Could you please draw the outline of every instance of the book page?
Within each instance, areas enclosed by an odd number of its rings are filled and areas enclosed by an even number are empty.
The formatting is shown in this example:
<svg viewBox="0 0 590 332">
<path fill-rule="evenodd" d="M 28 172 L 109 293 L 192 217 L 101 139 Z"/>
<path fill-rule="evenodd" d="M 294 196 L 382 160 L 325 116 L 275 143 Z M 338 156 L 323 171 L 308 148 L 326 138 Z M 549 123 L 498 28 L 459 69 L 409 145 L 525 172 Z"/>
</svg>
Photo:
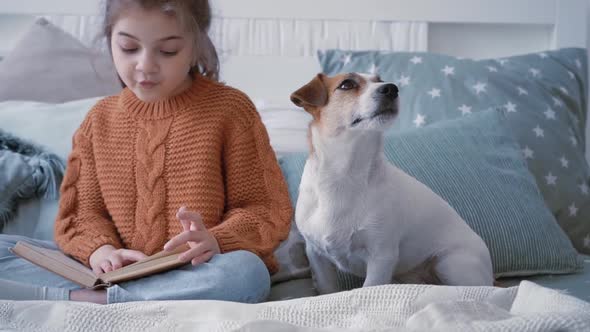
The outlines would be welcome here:
<svg viewBox="0 0 590 332">
<path fill-rule="evenodd" d="M 37 265 L 85 287 L 90 288 L 94 287 L 98 280 L 97 276 L 87 267 L 59 251 L 36 246 L 20 240 L 11 251 L 17 255 Z"/>
<path fill-rule="evenodd" d="M 83 286 L 89 288 L 98 288 L 107 287 L 114 283 L 130 280 L 172 269 L 187 264 L 187 262 L 180 262 L 178 258 L 181 253 L 189 249 L 188 245 L 182 245 L 173 251 L 168 252 L 163 251 L 148 257 L 142 260 L 110 272 L 104 273 L 97 277 L 91 270 L 82 264 L 59 251 L 36 246 L 20 240 L 15 247 L 11 249 L 13 253 L 35 264 Z"/>
<path fill-rule="evenodd" d="M 146 258 L 142 260 L 113 271 L 105 273 L 100 275 L 101 280 L 108 283 L 115 283 L 138 278 L 172 269 L 186 264 L 189 262 L 180 262 L 178 259 L 181 253 L 189 249 L 187 245 L 183 245 L 170 252 L 162 251 Z"/>
</svg>

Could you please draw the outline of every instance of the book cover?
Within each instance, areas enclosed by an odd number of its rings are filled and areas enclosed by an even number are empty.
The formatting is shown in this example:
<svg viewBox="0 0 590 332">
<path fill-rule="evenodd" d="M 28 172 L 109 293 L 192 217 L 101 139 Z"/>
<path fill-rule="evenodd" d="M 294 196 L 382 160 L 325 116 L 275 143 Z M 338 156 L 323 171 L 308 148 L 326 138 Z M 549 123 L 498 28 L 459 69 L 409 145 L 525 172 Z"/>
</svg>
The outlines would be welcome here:
<svg viewBox="0 0 590 332">
<path fill-rule="evenodd" d="M 89 268 L 58 250 L 49 249 L 33 245 L 27 242 L 19 241 L 14 247 L 10 249 L 12 253 L 37 265 L 61 276 L 86 288 L 94 289 L 98 289 L 110 286 L 117 283 L 140 278 L 179 267 L 189 263 L 179 261 L 178 256 L 189 248 L 187 245 L 182 245 L 175 250 L 170 252 L 159 252 L 142 260 L 123 267 L 119 269 L 98 275 L 98 276 Z"/>
</svg>

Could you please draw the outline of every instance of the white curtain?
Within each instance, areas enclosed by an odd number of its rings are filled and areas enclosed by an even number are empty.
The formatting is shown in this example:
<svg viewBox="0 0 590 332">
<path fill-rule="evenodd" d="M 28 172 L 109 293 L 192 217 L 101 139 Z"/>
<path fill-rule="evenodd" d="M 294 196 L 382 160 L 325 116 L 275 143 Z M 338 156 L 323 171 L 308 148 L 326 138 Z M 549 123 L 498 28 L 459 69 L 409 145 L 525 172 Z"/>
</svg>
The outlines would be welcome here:
<svg viewBox="0 0 590 332">
<path fill-rule="evenodd" d="M 220 53 L 230 56 L 315 56 L 318 50 L 334 48 L 350 50 L 416 51 L 426 51 L 428 38 L 428 24 L 423 22 L 347 21 L 325 20 L 262 19 L 230 19 L 218 18 L 213 20 L 211 31 L 212 38 Z"/>
<path fill-rule="evenodd" d="M 424 22 L 347 21 L 267 19 L 239 19 L 213 18 L 210 35 L 220 54 L 235 56 L 315 56 L 317 50 L 333 48 L 352 50 L 415 51 L 427 51 L 428 25 Z M 49 15 L 44 17 L 54 24 L 72 35 L 90 47 L 104 49 L 104 43 L 100 38 L 101 18 L 96 16 Z"/>
</svg>

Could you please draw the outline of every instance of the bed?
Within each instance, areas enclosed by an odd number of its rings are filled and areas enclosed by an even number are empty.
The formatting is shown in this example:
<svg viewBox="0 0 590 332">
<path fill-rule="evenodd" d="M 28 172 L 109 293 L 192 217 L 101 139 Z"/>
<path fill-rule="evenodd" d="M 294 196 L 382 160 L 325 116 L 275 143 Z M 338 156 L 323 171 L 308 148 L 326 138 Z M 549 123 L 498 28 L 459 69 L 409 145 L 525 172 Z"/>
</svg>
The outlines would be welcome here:
<svg viewBox="0 0 590 332">
<path fill-rule="evenodd" d="M 221 80 L 247 93 L 257 107 L 289 185 L 291 197 L 295 202 L 303 155 L 307 152 L 306 131 L 310 117 L 289 102 L 289 95 L 319 72 L 363 71 L 377 74 L 398 84 L 403 105 L 399 120 L 392 129 L 391 160 L 440 192 L 480 232 L 491 247 L 499 287 L 451 287 L 420 285 L 392 285 L 358 290 L 360 279 L 341 273 L 341 293 L 316 296 L 301 237 L 295 227 L 276 252 L 280 265 L 267 303 L 248 305 L 210 301 L 171 301 L 100 306 L 76 303 L 0 301 L 0 327 L 19 330 L 223 330 L 368 330 L 498 330 L 531 331 L 553 329 L 577 331 L 590 330 L 590 248 L 590 162 L 588 111 L 588 4 L 586 0 L 444 0 L 293 1 L 280 3 L 269 0 L 211 0 L 214 16 L 210 34 L 221 59 Z M 20 0 L 0 4 L 0 162 L 24 155 L 19 173 L 0 168 L 0 231 L 51 240 L 59 193 L 51 185 L 60 182 L 60 160 L 67 158 L 73 133 L 89 108 L 103 96 L 118 93 L 118 82 L 102 41 L 97 39 L 99 1 L 90 0 Z M 445 167 L 428 166 L 434 155 L 401 148 L 421 142 L 440 151 L 449 148 L 440 137 L 452 133 L 462 133 L 451 137 L 457 149 L 447 151 L 451 157 L 434 163 Z M 27 190 L 11 190 L 9 184 L 35 178 Z M 464 165 L 485 169 L 487 173 L 473 172 Z M 467 172 L 473 176 L 470 181 L 459 182 Z M 501 111 L 500 120 L 495 117 L 489 109 Z M 503 123 L 500 131 L 489 123 Z M 498 181 L 488 180 L 489 174 L 496 174 Z"/>
</svg>

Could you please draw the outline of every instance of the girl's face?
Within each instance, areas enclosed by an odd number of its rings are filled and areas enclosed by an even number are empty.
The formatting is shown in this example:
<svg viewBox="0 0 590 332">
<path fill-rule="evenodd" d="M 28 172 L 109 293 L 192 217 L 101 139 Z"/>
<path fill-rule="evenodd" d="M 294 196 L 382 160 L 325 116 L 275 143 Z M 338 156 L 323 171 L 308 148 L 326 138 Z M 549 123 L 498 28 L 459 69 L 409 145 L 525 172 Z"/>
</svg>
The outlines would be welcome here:
<svg viewBox="0 0 590 332">
<path fill-rule="evenodd" d="M 194 49 L 192 39 L 192 35 L 182 28 L 178 20 L 157 10 L 146 10 L 135 7 L 121 15 L 113 27 L 111 43 L 114 64 L 119 75 L 128 88 L 132 90 L 139 99 L 145 102 L 153 102 L 173 96 L 182 92 L 190 87 L 192 80 L 189 73 L 194 57 Z"/>
</svg>

